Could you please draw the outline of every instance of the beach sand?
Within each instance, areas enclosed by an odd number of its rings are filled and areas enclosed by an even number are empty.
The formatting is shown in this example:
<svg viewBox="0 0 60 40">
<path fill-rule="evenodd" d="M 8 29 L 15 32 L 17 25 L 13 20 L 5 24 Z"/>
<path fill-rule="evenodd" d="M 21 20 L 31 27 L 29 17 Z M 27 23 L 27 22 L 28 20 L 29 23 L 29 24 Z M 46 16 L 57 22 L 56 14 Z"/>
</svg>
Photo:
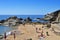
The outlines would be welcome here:
<svg viewBox="0 0 60 40">
<path fill-rule="evenodd" d="M 39 34 L 41 34 L 36 32 L 36 28 L 40 28 L 42 29 L 37 31 L 41 32 L 39 31 L 43 30 L 45 36 L 44 40 L 60 40 L 60 36 L 59 36 L 54 33 L 52 33 L 54 32 L 50 30 L 52 29 L 43 28 L 41 27 L 45 25 L 40 24 L 32 25 L 30 24 L 26 24 L 25 26 L 23 25 L 19 25 L 18 29 L 17 30 L 18 32 L 16 34 L 16 39 L 15 40 L 26 40 L 30 38 L 32 38 L 32 40 L 40 40 L 38 37 Z M 14 40 L 13 36 L 14 35 L 11 35 L 7 37 L 7 40 Z M 48 30 L 49 36 L 46 35 L 46 33 Z"/>
</svg>

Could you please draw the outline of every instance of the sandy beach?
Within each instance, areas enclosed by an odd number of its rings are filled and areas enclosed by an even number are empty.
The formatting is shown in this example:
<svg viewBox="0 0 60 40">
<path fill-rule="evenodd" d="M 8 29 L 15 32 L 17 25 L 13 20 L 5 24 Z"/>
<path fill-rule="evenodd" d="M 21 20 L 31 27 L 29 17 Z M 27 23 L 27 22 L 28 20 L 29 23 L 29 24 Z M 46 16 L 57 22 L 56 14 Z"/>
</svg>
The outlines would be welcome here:
<svg viewBox="0 0 60 40">
<path fill-rule="evenodd" d="M 40 30 L 37 31 L 41 32 L 42 29 L 43 30 L 45 36 L 44 40 L 60 40 L 60 36 L 59 36 L 54 33 L 53 34 L 53 30 L 52 32 L 50 27 L 50 29 L 44 28 L 41 27 L 46 25 L 38 24 L 35 25 L 27 24 L 25 26 L 23 25 L 19 25 L 18 29 L 15 31 L 17 31 L 16 34 L 16 39 L 15 40 L 25 40 L 32 38 L 32 40 L 40 40 L 38 37 L 39 34 L 41 34 L 36 32 L 36 28 L 40 28 L 41 30 Z M 11 35 L 7 37 L 7 40 L 14 40 L 14 36 L 13 38 L 13 35 Z M 49 36 L 46 35 L 46 33 L 48 30 Z"/>
</svg>

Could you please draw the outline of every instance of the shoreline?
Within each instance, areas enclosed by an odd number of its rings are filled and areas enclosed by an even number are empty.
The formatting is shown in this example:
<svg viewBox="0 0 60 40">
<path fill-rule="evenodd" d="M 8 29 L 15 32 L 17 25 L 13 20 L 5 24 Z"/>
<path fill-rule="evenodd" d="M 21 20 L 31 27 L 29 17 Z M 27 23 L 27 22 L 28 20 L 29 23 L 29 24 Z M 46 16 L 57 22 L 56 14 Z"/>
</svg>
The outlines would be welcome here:
<svg viewBox="0 0 60 40">
<path fill-rule="evenodd" d="M 18 29 L 18 27 L 14 26 L 13 27 L 5 26 L 3 25 L 3 26 L 7 28 L 8 27 L 12 29 L 8 31 L 7 30 L 5 31 L 7 34 L 7 35 L 11 33 L 9 32 L 13 32 L 13 31 Z M 0 35 L 4 35 L 4 33 L 0 34 Z M 2 26 L 2 25 L 1 25 L 1 26 Z"/>
</svg>

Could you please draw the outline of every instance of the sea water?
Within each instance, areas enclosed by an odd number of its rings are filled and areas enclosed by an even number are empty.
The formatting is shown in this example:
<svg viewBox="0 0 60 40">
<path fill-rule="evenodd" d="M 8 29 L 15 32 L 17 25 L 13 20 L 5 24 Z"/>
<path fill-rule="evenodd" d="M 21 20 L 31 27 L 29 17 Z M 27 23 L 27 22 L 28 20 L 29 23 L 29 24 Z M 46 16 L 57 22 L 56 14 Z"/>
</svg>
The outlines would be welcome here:
<svg viewBox="0 0 60 40">
<path fill-rule="evenodd" d="M 13 29 L 10 27 L 4 26 L 0 26 L 0 35 L 4 34 L 3 33 L 11 31 Z"/>
<path fill-rule="evenodd" d="M 17 16 L 19 18 L 24 18 L 22 19 L 29 17 L 32 19 L 37 18 L 43 18 L 45 16 L 43 15 L 0 15 L 0 20 L 9 18 L 9 17 L 13 16 Z"/>
</svg>

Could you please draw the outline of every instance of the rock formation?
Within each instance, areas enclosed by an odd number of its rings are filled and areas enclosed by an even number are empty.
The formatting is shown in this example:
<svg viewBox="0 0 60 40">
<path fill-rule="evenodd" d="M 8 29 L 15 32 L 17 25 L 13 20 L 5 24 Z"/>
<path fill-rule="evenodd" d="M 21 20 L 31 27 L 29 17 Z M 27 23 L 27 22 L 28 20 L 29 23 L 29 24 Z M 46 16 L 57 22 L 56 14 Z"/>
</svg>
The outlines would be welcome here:
<svg viewBox="0 0 60 40">
<path fill-rule="evenodd" d="M 60 29 L 60 10 L 56 10 L 58 11 L 53 12 L 44 16 L 46 17 L 44 19 L 49 21 L 51 25 L 51 27 L 55 29 L 54 32 L 56 35 L 60 35 L 60 31 L 59 33 Z M 59 31 L 56 31 L 57 30 Z"/>
<path fill-rule="evenodd" d="M 13 17 L 10 17 L 5 20 L 1 20 L 0 23 L 5 26 L 14 26 L 20 24 L 21 24 L 23 19 L 22 18 L 18 18 L 15 16 L 11 16 Z"/>
<path fill-rule="evenodd" d="M 5 20 L 1 20 L 0 23 L 1 25 L 8 26 L 14 26 L 20 24 L 28 23 L 32 23 L 32 19 L 29 17 L 28 17 L 25 19 L 19 18 L 16 16 L 12 16 L 10 17 Z"/>
<path fill-rule="evenodd" d="M 45 18 L 44 19 L 49 21 L 52 22 L 60 22 L 60 10 L 58 10 L 49 14 L 45 15 Z"/>
<path fill-rule="evenodd" d="M 32 21 L 33 20 L 29 17 L 28 16 L 25 20 L 24 18 L 24 22 L 27 23 L 31 23 Z"/>
</svg>

